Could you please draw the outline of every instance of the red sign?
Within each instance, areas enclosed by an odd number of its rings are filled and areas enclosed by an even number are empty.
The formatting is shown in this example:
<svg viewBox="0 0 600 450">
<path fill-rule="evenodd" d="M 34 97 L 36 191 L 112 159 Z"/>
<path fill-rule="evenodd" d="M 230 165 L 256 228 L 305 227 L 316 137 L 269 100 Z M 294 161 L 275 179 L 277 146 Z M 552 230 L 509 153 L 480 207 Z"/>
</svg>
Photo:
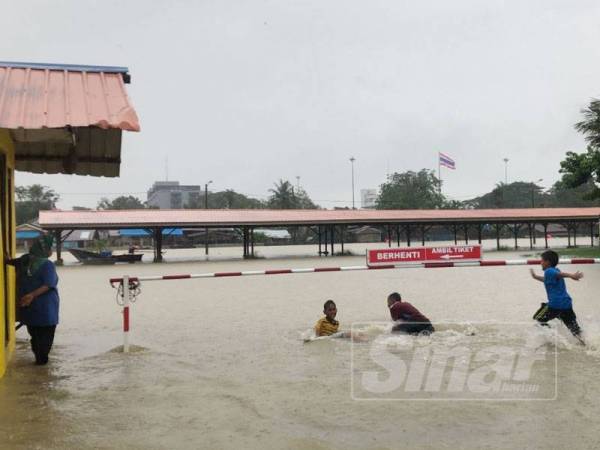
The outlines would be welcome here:
<svg viewBox="0 0 600 450">
<path fill-rule="evenodd" d="M 482 258 L 482 250 L 480 245 L 465 246 L 416 247 L 379 249 L 367 251 L 367 265 L 375 265 L 405 263 L 432 262 L 439 261 L 456 262 L 467 260 L 478 260 Z"/>
</svg>

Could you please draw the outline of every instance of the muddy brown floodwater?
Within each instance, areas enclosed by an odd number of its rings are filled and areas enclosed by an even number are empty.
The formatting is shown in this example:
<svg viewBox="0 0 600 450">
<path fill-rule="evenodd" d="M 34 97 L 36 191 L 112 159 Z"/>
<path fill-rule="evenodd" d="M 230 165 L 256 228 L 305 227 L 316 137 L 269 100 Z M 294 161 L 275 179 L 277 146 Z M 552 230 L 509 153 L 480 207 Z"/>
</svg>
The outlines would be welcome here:
<svg viewBox="0 0 600 450">
<path fill-rule="evenodd" d="M 362 256 L 332 259 L 307 258 L 243 261 L 185 262 L 98 267 L 60 266 L 61 321 L 48 367 L 33 366 L 24 328 L 18 332 L 17 350 L 6 376 L 0 382 L 0 449 L 396 449 L 400 448 L 497 449 L 586 449 L 599 447 L 600 395 L 600 323 L 599 318 L 600 266 L 564 266 L 565 270 L 583 269 L 586 278 L 579 282 L 566 282 L 589 345 L 584 348 L 576 344 L 561 323 L 553 327 L 559 339 L 542 345 L 557 354 L 557 394 L 555 400 L 443 400 L 425 401 L 407 400 L 387 401 L 381 394 L 373 402 L 352 399 L 352 383 L 374 342 L 387 335 L 385 325 L 365 329 L 366 341 L 353 343 L 346 339 L 328 339 L 305 343 L 310 328 L 320 316 L 324 300 L 335 299 L 342 328 L 349 328 L 353 322 L 390 322 L 385 297 L 396 290 L 441 326 L 433 337 L 399 337 L 395 345 L 438 346 L 453 341 L 467 345 L 510 345 L 514 336 L 495 330 L 495 322 L 525 322 L 516 333 L 544 341 L 547 330 L 534 326 L 530 318 L 545 296 L 542 284 L 531 279 L 527 267 L 507 267 L 391 270 L 206 279 L 142 283 L 142 292 L 132 308 L 131 354 L 121 354 L 121 313 L 107 280 L 110 276 L 246 270 L 273 268 L 363 264 Z M 555 380 L 551 369 L 535 381 L 550 386 Z M 176 261 L 178 251 L 169 251 Z"/>
</svg>

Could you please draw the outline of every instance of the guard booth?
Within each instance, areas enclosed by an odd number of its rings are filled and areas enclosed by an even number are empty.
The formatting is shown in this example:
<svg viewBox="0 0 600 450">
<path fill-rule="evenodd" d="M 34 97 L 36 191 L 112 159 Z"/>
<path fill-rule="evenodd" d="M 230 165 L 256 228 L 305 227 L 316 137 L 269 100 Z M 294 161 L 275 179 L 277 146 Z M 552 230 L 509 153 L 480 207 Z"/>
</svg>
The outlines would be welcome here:
<svg viewBox="0 0 600 450">
<path fill-rule="evenodd" d="M 125 85 L 131 82 L 127 67 L 118 67 L 0 62 L 0 255 L 15 256 L 16 247 L 14 190 L 15 182 L 15 171 L 38 173 L 118 177 L 120 168 L 122 131 L 140 131 L 138 117 L 128 97 Z M 0 278 L 3 287 L 0 291 L 0 378 L 5 372 L 7 364 L 15 345 L 16 286 L 14 268 L 3 263 Z"/>
</svg>

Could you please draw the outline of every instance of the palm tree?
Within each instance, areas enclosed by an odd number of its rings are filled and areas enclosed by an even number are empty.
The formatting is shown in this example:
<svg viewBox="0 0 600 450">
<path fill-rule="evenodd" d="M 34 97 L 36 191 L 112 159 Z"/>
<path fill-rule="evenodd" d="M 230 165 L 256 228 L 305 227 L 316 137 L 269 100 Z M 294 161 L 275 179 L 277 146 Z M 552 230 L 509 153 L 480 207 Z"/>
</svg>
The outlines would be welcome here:
<svg viewBox="0 0 600 450">
<path fill-rule="evenodd" d="M 593 99 L 588 107 L 580 112 L 584 115 L 584 120 L 575 124 L 575 129 L 585 135 L 586 140 L 595 148 L 600 149 L 600 99 Z"/>
<path fill-rule="evenodd" d="M 273 189 L 268 189 L 271 194 L 268 203 L 270 207 L 276 209 L 293 209 L 298 208 L 298 200 L 296 194 L 295 196 L 293 185 L 289 181 L 280 179 L 279 182 L 274 184 L 275 188 Z"/>
</svg>

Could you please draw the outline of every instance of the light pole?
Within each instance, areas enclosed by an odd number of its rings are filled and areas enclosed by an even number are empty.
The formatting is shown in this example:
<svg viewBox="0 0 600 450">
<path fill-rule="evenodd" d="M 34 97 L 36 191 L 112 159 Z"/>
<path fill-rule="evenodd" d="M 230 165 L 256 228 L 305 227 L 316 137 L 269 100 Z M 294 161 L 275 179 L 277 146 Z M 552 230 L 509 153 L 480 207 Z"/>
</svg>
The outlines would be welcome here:
<svg viewBox="0 0 600 450">
<path fill-rule="evenodd" d="M 355 198 L 354 179 L 354 163 L 355 159 L 352 155 L 349 160 L 351 162 L 352 178 L 352 208 L 354 211 L 355 207 Z"/>
<path fill-rule="evenodd" d="M 208 256 L 209 252 L 209 239 L 208 241 L 209 235 L 209 229 L 207 226 L 205 229 L 205 255 Z M 211 179 L 208 183 L 205 183 L 205 210 L 209 209 L 208 208 L 208 186 L 213 183 Z"/>
<path fill-rule="evenodd" d="M 503 160 L 505 164 L 505 186 L 507 183 L 507 178 L 508 180 L 507 173 L 508 173 L 507 170 L 509 160 L 508 158 L 504 158 Z"/>
</svg>

